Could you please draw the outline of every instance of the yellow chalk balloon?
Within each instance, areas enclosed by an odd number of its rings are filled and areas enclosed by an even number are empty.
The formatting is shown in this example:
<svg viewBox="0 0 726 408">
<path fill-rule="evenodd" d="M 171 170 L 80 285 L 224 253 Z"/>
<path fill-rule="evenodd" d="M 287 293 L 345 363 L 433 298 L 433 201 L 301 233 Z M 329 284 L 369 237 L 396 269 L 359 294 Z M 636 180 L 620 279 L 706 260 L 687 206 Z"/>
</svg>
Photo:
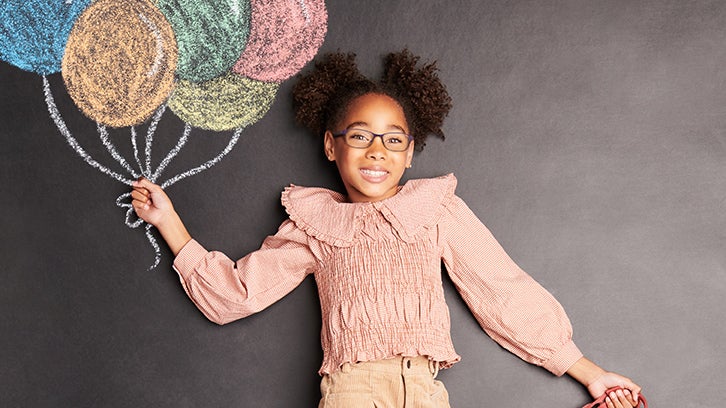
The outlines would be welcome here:
<svg viewBox="0 0 726 408">
<path fill-rule="evenodd" d="M 172 28 L 159 9 L 147 0 L 99 0 L 92 3 L 80 16 L 71 30 L 62 61 L 62 75 L 69 94 L 81 111 L 93 120 L 112 127 L 132 126 L 144 122 L 169 96 L 174 86 L 174 75 L 177 59 L 177 46 Z"/>
<path fill-rule="evenodd" d="M 215 131 L 225 131 L 245 127 L 254 123 L 262 118 L 269 109 L 279 88 L 279 84 L 254 80 L 230 72 L 220 77 L 207 81 L 198 83 L 182 80 L 178 82 L 168 103 L 169 108 L 181 119 L 192 126 Z"/>
</svg>

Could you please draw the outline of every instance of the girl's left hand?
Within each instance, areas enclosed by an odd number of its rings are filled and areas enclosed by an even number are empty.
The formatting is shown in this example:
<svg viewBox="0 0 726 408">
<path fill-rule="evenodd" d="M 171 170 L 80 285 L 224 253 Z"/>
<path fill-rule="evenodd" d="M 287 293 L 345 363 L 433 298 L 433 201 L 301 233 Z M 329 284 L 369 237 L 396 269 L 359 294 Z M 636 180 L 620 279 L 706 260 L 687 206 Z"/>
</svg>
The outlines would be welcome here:
<svg viewBox="0 0 726 408">
<path fill-rule="evenodd" d="M 623 397 L 617 394 L 610 398 L 610 402 L 607 403 L 608 407 L 617 408 L 630 406 L 634 407 L 638 405 L 638 399 L 641 389 L 641 387 L 628 378 L 616 373 L 606 371 L 593 362 L 583 356 L 567 370 L 567 373 L 579 382 L 586 386 L 592 397 L 596 399 L 603 395 L 609 389 L 615 387 L 621 387 L 623 390 Z"/>
<path fill-rule="evenodd" d="M 607 389 L 620 386 L 623 390 L 611 393 L 608 396 L 609 400 L 606 400 L 607 406 L 613 408 L 623 408 L 634 407 L 638 405 L 638 396 L 642 388 L 628 378 L 613 372 L 605 372 L 587 386 L 588 390 L 593 397 L 597 398 L 605 393 Z"/>
</svg>

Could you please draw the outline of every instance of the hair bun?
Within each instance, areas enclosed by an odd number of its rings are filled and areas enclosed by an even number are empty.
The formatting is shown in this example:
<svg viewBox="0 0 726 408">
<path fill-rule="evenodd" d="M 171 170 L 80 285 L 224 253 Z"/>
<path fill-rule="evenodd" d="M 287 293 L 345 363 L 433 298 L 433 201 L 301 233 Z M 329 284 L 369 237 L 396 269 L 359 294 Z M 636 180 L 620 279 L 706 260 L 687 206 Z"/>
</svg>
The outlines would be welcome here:
<svg viewBox="0 0 726 408">
<path fill-rule="evenodd" d="M 296 114 L 296 122 L 318 134 L 324 132 L 328 117 L 326 113 L 332 99 L 337 95 L 354 84 L 369 81 L 359 71 L 355 61 L 356 55 L 352 53 L 330 53 L 323 56 L 321 60 L 315 62 L 313 71 L 305 75 L 301 75 L 293 90 L 293 104 Z"/>
<path fill-rule="evenodd" d="M 428 135 L 433 134 L 443 139 L 444 135 L 441 127 L 452 106 L 452 102 L 444 85 L 438 77 L 438 69 L 435 61 L 418 67 L 419 58 L 405 49 L 400 52 L 388 54 L 385 60 L 385 66 L 382 78 L 382 85 L 396 93 L 410 105 L 413 115 L 412 123 L 409 124 L 417 146 L 422 148 Z"/>
</svg>

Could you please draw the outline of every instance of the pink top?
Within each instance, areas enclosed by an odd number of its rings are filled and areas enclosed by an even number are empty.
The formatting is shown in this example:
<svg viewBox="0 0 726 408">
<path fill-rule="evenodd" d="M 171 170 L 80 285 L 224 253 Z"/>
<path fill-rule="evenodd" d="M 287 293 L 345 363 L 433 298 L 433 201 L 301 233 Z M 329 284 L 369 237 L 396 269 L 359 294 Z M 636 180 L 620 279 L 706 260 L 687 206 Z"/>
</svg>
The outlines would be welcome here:
<svg viewBox="0 0 726 408">
<path fill-rule="evenodd" d="M 450 321 L 441 279 L 441 260 L 445 263 L 450 277 L 480 324 L 491 337 L 504 347 L 528 362 L 542 366 L 560 376 L 583 355 L 573 343 L 571 324 L 559 302 L 512 261 L 488 230 L 454 192 L 457 181 L 452 174 L 438 178 L 408 181 L 392 198 L 372 203 L 347 203 L 345 196 L 326 189 L 291 186 L 282 193 L 282 202 L 289 215 L 276 234 L 267 238 L 260 249 L 235 262 L 220 252 L 209 252 L 193 239 L 182 249 L 173 264 L 189 297 L 210 320 L 223 324 L 262 310 L 284 296 L 301 283 L 308 274 L 314 274 L 320 298 L 322 317 L 321 343 L 324 354 L 320 374 L 335 372 L 345 362 L 378 360 L 396 356 L 426 356 L 447 368 L 460 359 L 453 347 L 450 335 Z"/>
</svg>

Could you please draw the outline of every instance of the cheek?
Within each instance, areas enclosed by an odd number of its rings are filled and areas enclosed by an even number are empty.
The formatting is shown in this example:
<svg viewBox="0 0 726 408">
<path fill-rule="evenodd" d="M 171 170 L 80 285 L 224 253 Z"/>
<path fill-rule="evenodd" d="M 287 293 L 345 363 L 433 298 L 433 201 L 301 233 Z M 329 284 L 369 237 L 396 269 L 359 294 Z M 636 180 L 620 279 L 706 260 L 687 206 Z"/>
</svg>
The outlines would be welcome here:
<svg viewBox="0 0 726 408">
<path fill-rule="evenodd" d="M 403 168 L 404 169 L 408 167 L 411 162 L 412 156 L 408 154 L 402 154 L 398 159 L 397 164 L 398 166 Z"/>
<path fill-rule="evenodd" d="M 355 152 L 348 149 L 338 149 L 336 152 L 336 161 L 339 171 L 343 173 L 350 170 L 354 165 L 358 158 Z"/>
</svg>

